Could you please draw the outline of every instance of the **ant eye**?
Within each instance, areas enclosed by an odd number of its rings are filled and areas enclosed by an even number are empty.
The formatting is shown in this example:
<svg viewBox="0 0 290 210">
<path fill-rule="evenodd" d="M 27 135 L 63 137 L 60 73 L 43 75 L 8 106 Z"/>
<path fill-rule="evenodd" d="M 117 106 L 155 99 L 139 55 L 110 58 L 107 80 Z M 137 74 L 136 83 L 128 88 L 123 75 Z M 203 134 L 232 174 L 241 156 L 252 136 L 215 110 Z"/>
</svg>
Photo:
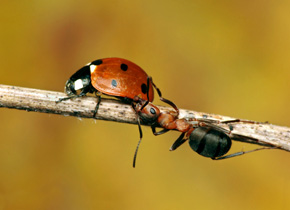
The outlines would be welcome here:
<svg viewBox="0 0 290 210">
<path fill-rule="evenodd" d="M 153 108 L 151 108 L 150 111 L 150 113 L 155 115 L 156 113 L 155 109 Z"/>
</svg>

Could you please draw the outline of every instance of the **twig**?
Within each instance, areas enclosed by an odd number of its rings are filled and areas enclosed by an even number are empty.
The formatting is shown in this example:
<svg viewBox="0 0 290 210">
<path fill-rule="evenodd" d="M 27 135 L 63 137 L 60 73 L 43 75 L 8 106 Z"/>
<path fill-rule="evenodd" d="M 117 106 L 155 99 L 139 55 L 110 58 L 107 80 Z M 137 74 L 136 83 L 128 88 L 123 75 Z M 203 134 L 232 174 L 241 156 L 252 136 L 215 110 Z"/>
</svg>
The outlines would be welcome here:
<svg viewBox="0 0 290 210">
<path fill-rule="evenodd" d="M 97 100 L 97 97 L 85 97 L 71 100 L 67 100 L 60 103 L 56 103 L 57 100 L 67 96 L 63 93 L 59 92 L 42 90 L 4 85 L 0 85 L 0 107 L 17 109 L 54 114 L 58 114 L 66 116 L 73 116 L 85 118 L 93 118 L 95 108 Z M 240 141 L 268 146 L 273 146 L 290 152 L 290 128 L 264 123 L 244 123 L 238 122 L 236 123 L 231 123 L 230 126 L 233 128 L 230 135 L 231 138 Z M 137 124 L 136 114 L 130 105 L 124 104 L 117 100 L 107 99 L 102 99 L 95 119 L 105 120 L 126 123 Z M 188 110 L 180 109 L 180 117 L 191 118 L 204 118 L 224 121 L 233 120 L 237 118 L 199 112 Z M 158 106 L 161 111 L 172 110 L 170 107 Z M 228 130 L 230 125 L 221 123 L 218 125 Z"/>
</svg>

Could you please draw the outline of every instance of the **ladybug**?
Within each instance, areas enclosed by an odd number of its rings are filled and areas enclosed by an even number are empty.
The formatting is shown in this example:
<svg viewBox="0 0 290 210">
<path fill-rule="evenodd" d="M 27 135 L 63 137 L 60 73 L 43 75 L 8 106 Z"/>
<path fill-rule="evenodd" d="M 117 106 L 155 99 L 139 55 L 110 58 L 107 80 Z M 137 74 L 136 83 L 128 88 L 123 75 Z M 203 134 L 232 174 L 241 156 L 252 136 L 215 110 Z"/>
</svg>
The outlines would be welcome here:
<svg viewBox="0 0 290 210">
<path fill-rule="evenodd" d="M 65 100 L 84 96 L 88 93 L 95 93 L 98 98 L 99 99 L 95 109 L 94 116 L 96 115 L 101 99 L 101 94 L 116 97 L 126 103 L 132 103 L 135 96 L 136 96 L 149 102 L 153 102 L 154 96 L 153 86 L 156 88 L 159 95 L 159 89 L 153 84 L 152 80 L 143 69 L 134 63 L 128 60 L 120 58 L 105 58 L 96 60 L 86 65 L 80 69 L 67 80 L 65 87 L 65 93 L 69 96 L 64 98 L 59 99 L 57 103 Z"/>
<path fill-rule="evenodd" d="M 138 147 L 142 138 L 142 130 L 140 124 L 140 117 L 138 114 L 154 99 L 154 89 L 156 90 L 159 96 L 160 100 L 170 105 L 178 110 L 174 103 L 167 99 L 163 98 L 160 89 L 153 83 L 152 78 L 148 76 L 144 70 L 134 63 L 125 59 L 119 58 L 105 58 L 96 60 L 86 65 L 80 69 L 67 80 L 65 87 L 65 92 L 69 97 L 61 98 L 55 103 L 70 99 L 84 96 L 88 93 L 95 93 L 98 98 L 98 100 L 93 117 L 97 114 L 102 94 L 115 97 L 126 103 L 131 103 L 136 113 L 140 136 Z M 139 104 L 138 109 L 138 113 L 135 107 Z M 179 112 L 177 112 L 178 117 Z M 135 160 L 134 165 L 135 167 Z"/>
</svg>

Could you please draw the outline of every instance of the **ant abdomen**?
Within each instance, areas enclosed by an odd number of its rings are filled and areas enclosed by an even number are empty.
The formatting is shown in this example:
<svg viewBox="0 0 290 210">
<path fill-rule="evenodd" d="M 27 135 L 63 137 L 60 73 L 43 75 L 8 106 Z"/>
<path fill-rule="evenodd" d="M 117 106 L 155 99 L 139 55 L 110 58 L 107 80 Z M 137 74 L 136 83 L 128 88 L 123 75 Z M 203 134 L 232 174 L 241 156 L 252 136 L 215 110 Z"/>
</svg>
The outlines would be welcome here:
<svg viewBox="0 0 290 210">
<path fill-rule="evenodd" d="M 209 157 L 214 159 L 218 157 L 220 157 L 224 155 L 228 152 L 231 147 L 231 140 L 229 136 L 225 133 L 221 131 L 214 129 L 210 127 L 198 127 L 194 129 L 190 135 L 189 140 L 189 144 L 191 148 L 199 154 L 205 157 Z"/>
</svg>

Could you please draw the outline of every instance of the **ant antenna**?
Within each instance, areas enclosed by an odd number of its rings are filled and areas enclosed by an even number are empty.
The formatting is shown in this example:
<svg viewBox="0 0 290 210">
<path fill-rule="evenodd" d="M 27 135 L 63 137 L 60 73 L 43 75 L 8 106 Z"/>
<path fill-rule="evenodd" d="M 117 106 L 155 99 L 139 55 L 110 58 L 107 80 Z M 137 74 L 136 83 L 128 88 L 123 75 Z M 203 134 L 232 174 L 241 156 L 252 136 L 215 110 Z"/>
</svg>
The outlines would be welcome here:
<svg viewBox="0 0 290 210">
<path fill-rule="evenodd" d="M 152 79 L 152 78 L 148 76 L 147 79 L 147 91 L 146 89 L 147 95 L 147 100 L 142 106 L 140 110 L 141 112 L 143 110 L 146 105 L 148 105 L 149 101 L 149 86 L 150 80 L 153 84 Z"/>
<path fill-rule="evenodd" d="M 168 104 L 174 108 L 177 114 L 178 117 L 179 115 L 179 110 L 177 106 L 171 101 L 162 97 L 162 94 L 160 90 L 154 83 L 151 76 L 150 78 L 149 76 L 150 81 L 151 79 L 152 84 L 156 90 L 159 96 L 160 100 Z"/>
</svg>

